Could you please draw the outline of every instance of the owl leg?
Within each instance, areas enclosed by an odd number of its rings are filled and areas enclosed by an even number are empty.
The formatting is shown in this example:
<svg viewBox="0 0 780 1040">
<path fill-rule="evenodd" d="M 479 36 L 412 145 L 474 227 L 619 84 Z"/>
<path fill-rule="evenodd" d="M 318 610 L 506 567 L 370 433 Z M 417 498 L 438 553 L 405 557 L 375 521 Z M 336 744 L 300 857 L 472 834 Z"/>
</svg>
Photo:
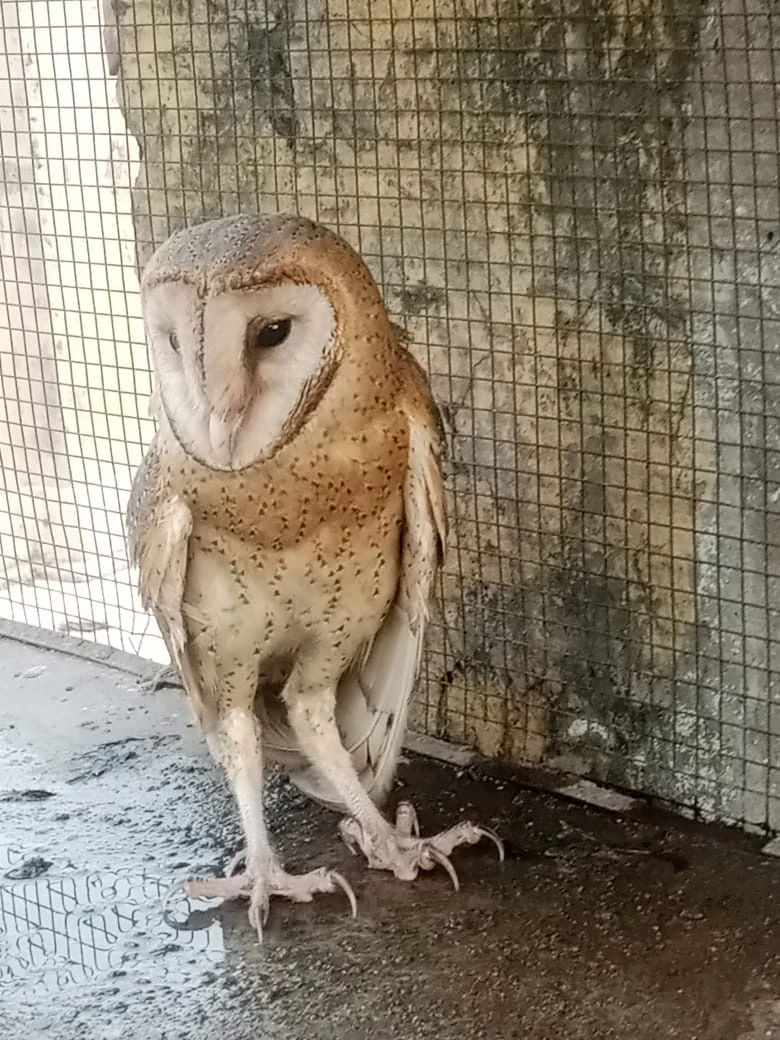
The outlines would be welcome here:
<svg viewBox="0 0 780 1040">
<path fill-rule="evenodd" d="M 138 684 L 144 692 L 151 693 L 156 693 L 165 687 L 177 688 L 181 688 L 181 681 L 175 668 L 171 665 L 166 665 L 157 670 L 153 675 L 146 679 L 140 680 Z"/>
<path fill-rule="evenodd" d="M 420 838 L 416 812 L 409 802 L 399 804 L 394 827 L 380 812 L 362 786 L 349 754 L 342 743 L 335 719 L 335 694 L 329 691 L 319 696 L 304 695 L 289 701 L 289 719 L 302 750 L 312 764 L 339 793 L 349 814 L 339 825 L 340 835 L 352 852 L 362 851 L 370 868 L 390 870 L 400 880 L 414 880 L 421 869 L 430 870 L 439 865 L 447 871 L 456 890 L 459 886 L 457 875 L 449 857 L 457 846 L 478 843 L 483 837 L 493 841 L 498 850 L 500 861 L 504 858 L 503 843 L 494 832 L 465 821 L 430 838 Z"/>
<path fill-rule="evenodd" d="M 317 894 L 345 890 L 354 915 L 356 911 L 354 894 L 345 880 L 334 871 L 320 869 L 301 875 L 291 875 L 283 869 L 271 844 L 264 817 L 262 748 L 259 722 L 254 715 L 242 710 L 231 710 L 220 718 L 210 741 L 223 763 L 238 806 L 246 842 L 246 851 L 230 864 L 234 869 L 243 858 L 246 870 L 234 876 L 190 881 L 184 886 L 187 894 L 194 898 L 249 898 L 249 918 L 261 941 L 263 928 L 268 917 L 271 896 L 281 896 L 296 902 L 309 902 Z"/>
</svg>

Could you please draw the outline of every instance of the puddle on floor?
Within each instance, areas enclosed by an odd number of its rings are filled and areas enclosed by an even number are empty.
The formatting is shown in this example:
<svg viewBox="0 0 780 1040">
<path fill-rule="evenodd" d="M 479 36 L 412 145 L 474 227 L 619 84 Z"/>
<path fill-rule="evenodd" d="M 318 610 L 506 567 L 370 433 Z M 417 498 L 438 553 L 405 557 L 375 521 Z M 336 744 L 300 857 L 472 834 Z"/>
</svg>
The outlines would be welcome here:
<svg viewBox="0 0 780 1040">
<path fill-rule="evenodd" d="M 54 875 L 40 862 L 33 863 L 15 848 L 0 849 L 0 987 L 19 985 L 56 992 L 105 978 L 120 978 L 140 970 L 169 982 L 185 978 L 223 961 L 225 954 L 222 930 L 211 905 L 188 899 L 181 890 L 172 895 L 166 911 L 162 902 L 174 879 L 140 871 L 114 872 L 85 872 L 60 868 Z M 8 876 L 28 875 L 26 880 L 9 880 Z"/>
</svg>

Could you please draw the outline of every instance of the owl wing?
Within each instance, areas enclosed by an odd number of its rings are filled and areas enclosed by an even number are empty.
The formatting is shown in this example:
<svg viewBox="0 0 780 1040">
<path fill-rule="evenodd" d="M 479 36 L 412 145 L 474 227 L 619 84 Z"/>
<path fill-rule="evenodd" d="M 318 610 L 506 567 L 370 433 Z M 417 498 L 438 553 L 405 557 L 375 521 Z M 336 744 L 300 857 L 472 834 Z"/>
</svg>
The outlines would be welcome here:
<svg viewBox="0 0 780 1040">
<path fill-rule="evenodd" d="M 182 607 L 188 560 L 189 540 L 192 529 L 192 516 L 186 503 L 178 496 L 167 493 L 160 480 L 159 441 L 155 439 L 134 479 L 127 511 L 127 538 L 130 561 L 138 570 L 138 587 L 143 607 L 153 612 L 170 655 L 198 714 L 197 685 L 193 683 L 187 652 L 187 638 Z"/>
<path fill-rule="evenodd" d="M 442 561 L 447 531 L 441 461 L 443 434 L 440 417 L 429 395 L 422 371 L 409 354 L 411 383 L 416 391 L 407 401 L 404 412 L 409 428 L 409 446 L 403 498 L 404 512 L 401 566 L 396 598 L 361 663 L 344 675 L 339 686 L 336 715 L 344 745 L 350 752 L 364 788 L 378 804 L 390 791 L 405 732 L 409 702 L 420 670 L 426 624 L 437 574 Z M 290 773 L 292 781 L 307 795 L 333 809 L 344 809 L 336 793 L 308 767 Z"/>
</svg>

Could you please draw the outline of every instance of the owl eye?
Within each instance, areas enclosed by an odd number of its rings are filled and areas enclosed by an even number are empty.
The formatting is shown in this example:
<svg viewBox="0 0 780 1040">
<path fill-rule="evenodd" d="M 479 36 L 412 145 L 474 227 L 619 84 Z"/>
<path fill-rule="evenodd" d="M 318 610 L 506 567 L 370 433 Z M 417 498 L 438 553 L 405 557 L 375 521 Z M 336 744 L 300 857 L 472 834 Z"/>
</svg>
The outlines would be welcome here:
<svg viewBox="0 0 780 1040">
<path fill-rule="evenodd" d="M 180 354 L 180 344 L 177 336 L 175 332 L 169 332 L 169 343 L 172 349 L 176 354 Z"/>
<path fill-rule="evenodd" d="M 247 334 L 247 345 L 251 348 L 272 348 L 278 346 L 288 338 L 292 323 L 291 319 L 282 319 L 275 321 L 269 322 L 259 326 L 250 327 Z"/>
</svg>

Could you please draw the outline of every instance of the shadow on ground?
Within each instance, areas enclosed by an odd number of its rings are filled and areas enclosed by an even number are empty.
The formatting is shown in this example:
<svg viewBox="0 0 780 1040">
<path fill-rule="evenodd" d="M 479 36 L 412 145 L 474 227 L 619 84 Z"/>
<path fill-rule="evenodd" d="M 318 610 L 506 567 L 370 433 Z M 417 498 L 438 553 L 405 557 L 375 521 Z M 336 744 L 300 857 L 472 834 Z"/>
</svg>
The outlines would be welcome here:
<svg viewBox="0 0 780 1040">
<path fill-rule="evenodd" d="M 361 914 L 350 920 L 345 900 L 331 895 L 305 906 L 274 905 L 264 947 L 257 946 L 242 904 L 217 906 L 174 898 L 168 919 L 161 912 L 161 894 L 181 875 L 216 872 L 240 844 L 232 803 L 176 691 L 144 692 L 132 675 L 104 664 L 7 639 L 0 641 L 3 678 L 0 697 L 0 1019 L 9 1038 L 161 1040 L 272 1040 L 405 1040 L 516 1037 L 525 1040 L 664 1040 L 780 1040 L 780 862 L 758 855 L 753 841 L 650 814 L 629 821 L 500 780 L 414 757 L 404 764 L 395 797 L 414 795 L 426 830 L 468 815 L 497 828 L 509 841 L 508 861 L 500 867 L 489 844 L 455 853 L 462 889 L 454 895 L 444 873 L 426 875 L 410 886 L 368 871 L 337 841 L 334 815 L 312 806 L 280 779 L 271 782 L 268 812 L 285 861 L 294 868 L 330 863 L 351 879 Z"/>
</svg>

